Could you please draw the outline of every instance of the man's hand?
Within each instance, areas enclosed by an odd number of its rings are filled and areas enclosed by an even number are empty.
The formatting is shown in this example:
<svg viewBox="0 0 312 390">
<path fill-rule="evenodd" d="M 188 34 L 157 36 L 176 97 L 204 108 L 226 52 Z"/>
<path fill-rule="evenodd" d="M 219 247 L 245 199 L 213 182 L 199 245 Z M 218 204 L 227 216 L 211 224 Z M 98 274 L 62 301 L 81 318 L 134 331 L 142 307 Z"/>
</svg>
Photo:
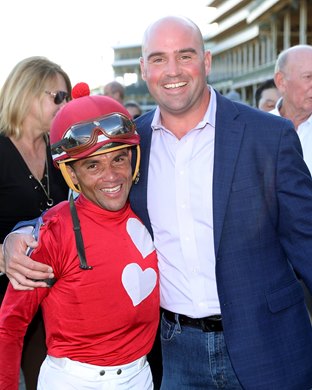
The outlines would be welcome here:
<svg viewBox="0 0 312 390">
<path fill-rule="evenodd" d="M 34 261 L 25 254 L 28 247 L 35 248 L 38 246 L 38 242 L 29 234 L 16 234 L 12 233 L 5 239 L 4 251 L 5 271 L 15 290 L 32 290 L 37 287 L 49 287 L 45 282 L 34 282 L 33 279 L 40 280 L 54 277 L 52 268 L 50 266 Z"/>
</svg>

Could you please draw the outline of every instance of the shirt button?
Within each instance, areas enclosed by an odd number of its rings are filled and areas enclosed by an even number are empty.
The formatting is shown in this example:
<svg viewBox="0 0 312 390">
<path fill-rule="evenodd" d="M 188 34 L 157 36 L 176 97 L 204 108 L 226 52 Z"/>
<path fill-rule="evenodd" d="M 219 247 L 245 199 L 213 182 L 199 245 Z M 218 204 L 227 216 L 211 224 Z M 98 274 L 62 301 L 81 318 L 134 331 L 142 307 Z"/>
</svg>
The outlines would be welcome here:
<svg viewBox="0 0 312 390">
<path fill-rule="evenodd" d="M 106 375 L 105 374 L 105 370 L 102 370 L 99 372 L 100 376 Z"/>
<path fill-rule="evenodd" d="M 117 375 L 120 375 L 122 372 L 122 370 L 120 369 L 117 370 Z"/>
</svg>

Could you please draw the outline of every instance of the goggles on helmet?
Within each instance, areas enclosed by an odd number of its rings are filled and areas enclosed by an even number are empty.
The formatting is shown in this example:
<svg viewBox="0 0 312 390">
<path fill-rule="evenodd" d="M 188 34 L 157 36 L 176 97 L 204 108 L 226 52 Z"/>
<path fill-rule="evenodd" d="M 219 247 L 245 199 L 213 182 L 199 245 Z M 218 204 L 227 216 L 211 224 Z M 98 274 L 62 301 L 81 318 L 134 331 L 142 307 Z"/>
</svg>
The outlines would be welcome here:
<svg viewBox="0 0 312 390">
<path fill-rule="evenodd" d="M 91 121 L 87 121 L 76 124 L 67 129 L 61 140 L 51 145 L 51 150 L 54 161 L 83 158 L 93 153 L 104 145 L 114 143 L 133 145 L 139 144 L 139 137 L 136 131 L 135 125 L 129 118 L 122 114 L 118 113 L 114 113 L 101 117 L 97 118 Z"/>
<path fill-rule="evenodd" d="M 138 173 L 140 158 L 140 153 L 139 144 L 140 138 L 136 131 L 136 127 L 133 121 L 126 116 L 120 113 L 113 113 L 87 121 L 80 122 L 68 128 L 65 132 L 61 140 L 51 145 L 51 150 L 53 159 L 58 165 L 69 187 L 76 190 L 66 172 L 65 163 L 100 153 L 105 153 L 122 148 L 129 147 L 133 145 L 137 145 L 137 161 L 133 176 L 133 181 Z"/>
</svg>

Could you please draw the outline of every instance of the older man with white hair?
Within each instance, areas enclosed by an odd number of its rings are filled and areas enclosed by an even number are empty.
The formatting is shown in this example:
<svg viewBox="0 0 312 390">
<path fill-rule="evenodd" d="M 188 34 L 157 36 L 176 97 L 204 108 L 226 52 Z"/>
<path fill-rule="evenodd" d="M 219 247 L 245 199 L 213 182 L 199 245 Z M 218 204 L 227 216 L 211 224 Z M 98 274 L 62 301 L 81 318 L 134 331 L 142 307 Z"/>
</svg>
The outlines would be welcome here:
<svg viewBox="0 0 312 390">
<path fill-rule="evenodd" d="M 296 45 L 281 52 L 278 57 L 276 63 L 274 79 L 281 96 L 277 103 L 275 109 L 270 113 L 290 119 L 293 123 L 300 139 L 303 151 L 303 156 L 305 161 L 308 166 L 312 174 L 312 45 Z"/>
</svg>

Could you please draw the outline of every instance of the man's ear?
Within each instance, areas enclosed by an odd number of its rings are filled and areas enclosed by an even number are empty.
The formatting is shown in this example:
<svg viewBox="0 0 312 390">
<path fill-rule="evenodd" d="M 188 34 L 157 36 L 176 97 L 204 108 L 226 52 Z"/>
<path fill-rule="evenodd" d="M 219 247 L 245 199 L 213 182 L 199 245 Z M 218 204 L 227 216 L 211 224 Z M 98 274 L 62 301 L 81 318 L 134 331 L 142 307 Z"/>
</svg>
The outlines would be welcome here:
<svg viewBox="0 0 312 390">
<path fill-rule="evenodd" d="M 72 180 L 75 185 L 78 185 L 79 184 L 77 178 L 75 171 L 70 165 L 66 164 L 66 168 L 68 173 Z"/>
<path fill-rule="evenodd" d="M 282 92 L 284 88 L 284 84 L 285 78 L 283 72 L 279 71 L 275 73 L 274 77 L 274 81 L 277 88 L 280 92 Z"/>
<path fill-rule="evenodd" d="M 204 56 L 205 68 L 206 76 L 209 76 L 211 71 L 211 68 L 212 56 L 210 51 L 205 51 Z"/>
<path fill-rule="evenodd" d="M 140 57 L 140 64 L 141 76 L 144 81 L 146 81 L 146 76 L 144 64 L 144 60 L 143 57 Z"/>
</svg>

